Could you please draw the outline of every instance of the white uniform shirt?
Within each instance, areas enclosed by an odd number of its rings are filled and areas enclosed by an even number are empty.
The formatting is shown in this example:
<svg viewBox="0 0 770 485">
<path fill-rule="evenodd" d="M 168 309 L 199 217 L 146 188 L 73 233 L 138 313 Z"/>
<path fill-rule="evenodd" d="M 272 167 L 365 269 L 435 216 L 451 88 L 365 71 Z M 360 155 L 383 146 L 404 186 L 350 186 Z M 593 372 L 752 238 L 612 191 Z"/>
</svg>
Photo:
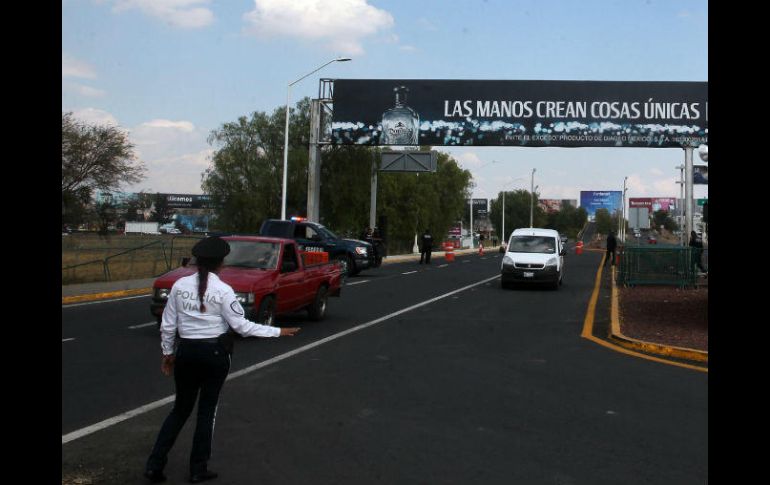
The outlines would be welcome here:
<svg viewBox="0 0 770 485">
<path fill-rule="evenodd" d="M 245 311 L 236 298 L 234 291 L 229 285 L 221 281 L 215 273 L 209 273 L 207 287 L 204 297 L 206 311 L 201 314 L 198 293 L 198 273 L 178 279 L 172 287 L 162 317 L 161 329 L 162 339 L 161 344 L 163 355 L 173 354 L 177 329 L 181 338 L 194 339 L 214 338 L 228 331 L 228 326 L 244 337 L 254 336 L 259 337 L 280 337 L 280 328 L 255 323 L 245 318 Z"/>
</svg>

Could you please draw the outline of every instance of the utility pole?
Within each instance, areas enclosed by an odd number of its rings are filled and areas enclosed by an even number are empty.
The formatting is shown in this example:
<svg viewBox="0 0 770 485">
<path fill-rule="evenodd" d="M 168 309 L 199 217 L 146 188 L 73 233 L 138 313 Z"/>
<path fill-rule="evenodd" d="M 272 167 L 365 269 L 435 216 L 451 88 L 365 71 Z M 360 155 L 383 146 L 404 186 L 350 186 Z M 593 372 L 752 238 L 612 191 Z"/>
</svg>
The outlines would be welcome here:
<svg viewBox="0 0 770 485">
<path fill-rule="evenodd" d="M 534 192 L 534 174 L 536 170 L 535 168 L 532 169 L 531 180 L 531 197 L 530 218 L 530 228 L 534 227 L 533 226 L 533 214 Z"/>
</svg>

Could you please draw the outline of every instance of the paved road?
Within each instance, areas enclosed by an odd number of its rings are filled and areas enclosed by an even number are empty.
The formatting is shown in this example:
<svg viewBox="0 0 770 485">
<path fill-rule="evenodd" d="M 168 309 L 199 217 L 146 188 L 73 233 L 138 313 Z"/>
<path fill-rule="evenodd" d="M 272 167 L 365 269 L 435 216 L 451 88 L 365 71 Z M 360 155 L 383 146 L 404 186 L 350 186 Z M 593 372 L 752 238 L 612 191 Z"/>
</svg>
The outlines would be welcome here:
<svg viewBox="0 0 770 485">
<path fill-rule="evenodd" d="M 290 339 L 250 339 L 237 342 L 232 372 L 367 323 L 366 327 L 228 381 L 221 397 L 211 468 L 221 472 L 217 484 L 520 483 L 532 484 L 705 483 L 707 472 L 707 374 L 626 356 L 579 337 L 602 253 L 586 251 L 582 256 L 568 255 L 563 287 L 557 291 L 534 289 L 502 290 L 498 281 L 500 254 L 460 256 L 449 266 L 437 258 L 429 268 L 415 263 L 395 264 L 351 278 L 341 298 L 330 300 L 328 320 L 312 324 L 302 313 L 278 320 L 281 325 L 302 325 L 301 335 Z M 62 352 L 62 434 L 67 433 L 173 394 L 173 382 L 159 374 L 158 335 L 154 327 L 127 328 L 151 321 L 147 298 L 63 308 L 63 333 Z M 170 404 L 61 445 L 64 476 L 90 475 L 99 483 L 143 483 L 140 470 Z M 173 482 L 184 480 L 192 430 L 189 422 L 171 455 L 167 472 Z"/>
</svg>

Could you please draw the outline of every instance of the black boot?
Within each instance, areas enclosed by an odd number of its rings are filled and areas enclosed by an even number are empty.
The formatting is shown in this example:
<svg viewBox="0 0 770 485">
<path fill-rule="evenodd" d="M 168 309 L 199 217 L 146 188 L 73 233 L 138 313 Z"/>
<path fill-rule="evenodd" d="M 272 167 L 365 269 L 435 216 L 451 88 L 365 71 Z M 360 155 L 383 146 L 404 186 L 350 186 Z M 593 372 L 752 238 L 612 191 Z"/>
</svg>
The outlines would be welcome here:
<svg viewBox="0 0 770 485">
<path fill-rule="evenodd" d="M 192 474 L 190 478 L 190 483 L 197 483 L 217 478 L 219 474 L 210 470 L 208 470 L 200 473 Z"/>
</svg>

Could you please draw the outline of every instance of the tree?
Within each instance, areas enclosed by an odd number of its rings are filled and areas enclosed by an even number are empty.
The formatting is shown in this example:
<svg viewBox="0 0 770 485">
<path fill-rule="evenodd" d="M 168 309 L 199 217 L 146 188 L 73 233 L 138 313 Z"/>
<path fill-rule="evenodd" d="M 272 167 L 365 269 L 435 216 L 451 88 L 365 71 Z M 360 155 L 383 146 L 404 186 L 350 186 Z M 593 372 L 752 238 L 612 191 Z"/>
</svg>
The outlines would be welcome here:
<svg viewBox="0 0 770 485">
<path fill-rule="evenodd" d="M 91 125 L 75 120 L 72 113 L 62 113 L 62 211 L 63 219 L 70 219 L 76 216 L 82 217 L 84 205 L 89 202 L 95 190 L 110 192 L 117 191 L 122 184 L 137 183 L 144 178 L 146 170 L 143 164 L 136 160 L 133 149 L 134 145 L 129 142 L 127 134 L 116 127 L 108 125 Z M 72 220 L 67 222 L 81 222 Z"/>
<path fill-rule="evenodd" d="M 513 230 L 519 228 L 526 228 L 530 227 L 530 211 L 532 202 L 532 193 L 523 189 L 518 189 L 514 191 L 506 191 L 505 196 L 505 232 L 508 234 L 502 234 L 502 209 L 503 195 L 501 191 L 497 198 L 492 200 L 490 211 L 490 217 L 497 234 L 501 234 L 503 239 L 506 241 Z M 537 194 L 535 194 L 534 207 L 532 213 L 533 227 L 546 227 L 549 222 L 548 216 L 537 204 Z"/>
<path fill-rule="evenodd" d="M 668 211 L 661 210 L 653 212 L 653 221 L 655 229 L 659 229 L 662 225 L 666 230 L 673 231 L 679 228 L 674 220 L 671 216 Z"/>
<path fill-rule="evenodd" d="M 595 213 L 595 221 L 598 234 L 608 234 L 611 230 L 615 231 L 617 227 L 617 223 L 613 224 L 612 219 L 609 212 L 606 208 L 598 208 Z"/>
<path fill-rule="evenodd" d="M 235 122 L 226 123 L 209 135 L 209 143 L 220 147 L 212 157 L 213 166 L 206 170 L 202 176 L 202 189 L 209 195 L 216 212 L 217 227 L 222 230 L 244 232 L 258 232 L 263 219 L 279 217 L 281 212 L 285 106 L 275 110 L 270 116 L 262 112 L 253 112 L 251 118 L 241 117 Z M 304 214 L 306 208 L 309 117 L 309 98 L 297 102 L 297 109 L 291 111 L 287 185 L 287 215 Z"/>
</svg>

